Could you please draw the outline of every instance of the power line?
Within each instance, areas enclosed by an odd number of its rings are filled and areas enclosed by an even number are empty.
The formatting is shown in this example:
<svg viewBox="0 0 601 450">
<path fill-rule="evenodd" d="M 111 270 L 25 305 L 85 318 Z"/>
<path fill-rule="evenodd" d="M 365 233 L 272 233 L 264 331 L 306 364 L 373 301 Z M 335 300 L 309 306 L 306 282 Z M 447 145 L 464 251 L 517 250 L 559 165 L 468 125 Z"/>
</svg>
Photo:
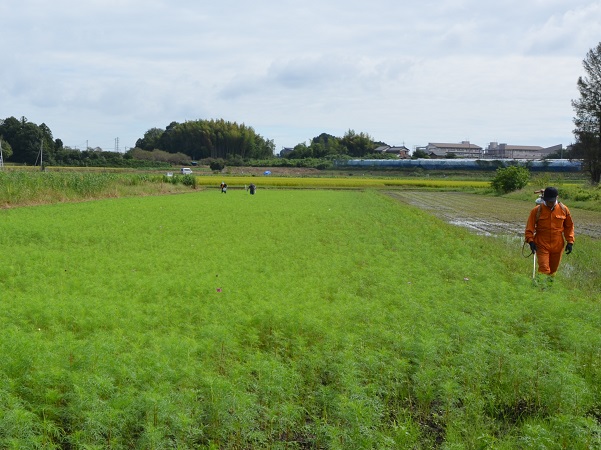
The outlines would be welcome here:
<svg viewBox="0 0 601 450">
<path fill-rule="evenodd" d="M 96 144 L 94 143 L 90 144 L 88 139 L 84 142 L 79 142 L 75 144 L 69 144 L 63 143 L 64 147 L 65 147 L 77 150 L 97 149 L 98 148 L 104 151 L 111 151 L 124 152 L 134 147 L 133 146 L 121 145 L 120 138 L 116 138 L 110 143 L 104 142 L 100 144 Z"/>
</svg>

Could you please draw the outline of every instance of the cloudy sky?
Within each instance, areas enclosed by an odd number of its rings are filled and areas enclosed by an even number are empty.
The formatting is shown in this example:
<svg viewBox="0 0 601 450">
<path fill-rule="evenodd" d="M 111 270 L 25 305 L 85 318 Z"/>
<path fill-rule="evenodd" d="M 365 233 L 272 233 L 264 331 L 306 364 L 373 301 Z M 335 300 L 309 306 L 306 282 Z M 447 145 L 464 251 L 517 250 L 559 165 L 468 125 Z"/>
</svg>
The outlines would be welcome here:
<svg viewBox="0 0 601 450">
<path fill-rule="evenodd" d="M 0 119 L 23 116 L 37 124 L 45 123 L 65 145 L 82 149 L 87 145 L 115 151 L 117 137 L 120 152 L 131 147 L 152 127 L 164 128 L 173 121 L 220 119 L 246 124 L 266 139 L 273 139 L 277 151 L 307 141 L 323 132 L 342 137 L 349 129 L 369 134 L 374 140 L 412 148 L 432 142 L 470 142 L 486 147 L 491 140 L 511 144 L 548 146 L 573 142 L 571 100 L 578 97 L 576 85 L 586 53 L 601 41 L 601 0 L 369 0 L 212 0 L 7 0 L 0 3 Z"/>
</svg>

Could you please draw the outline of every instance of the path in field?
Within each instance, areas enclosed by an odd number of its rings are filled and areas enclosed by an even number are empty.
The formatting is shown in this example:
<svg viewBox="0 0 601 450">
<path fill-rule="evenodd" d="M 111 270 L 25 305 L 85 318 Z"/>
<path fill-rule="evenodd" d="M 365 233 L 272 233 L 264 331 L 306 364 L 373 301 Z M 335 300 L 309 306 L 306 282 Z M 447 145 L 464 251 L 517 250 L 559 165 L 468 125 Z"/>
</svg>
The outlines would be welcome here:
<svg viewBox="0 0 601 450">
<path fill-rule="evenodd" d="M 487 235 L 514 234 L 523 235 L 528 214 L 535 204 L 517 200 L 457 192 L 405 191 L 391 191 L 386 194 L 400 201 L 420 208 L 454 225 L 467 227 L 477 233 Z M 576 235 L 582 234 L 601 239 L 601 213 L 573 208 L 569 207 L 575 223 Z"/>
</svg>

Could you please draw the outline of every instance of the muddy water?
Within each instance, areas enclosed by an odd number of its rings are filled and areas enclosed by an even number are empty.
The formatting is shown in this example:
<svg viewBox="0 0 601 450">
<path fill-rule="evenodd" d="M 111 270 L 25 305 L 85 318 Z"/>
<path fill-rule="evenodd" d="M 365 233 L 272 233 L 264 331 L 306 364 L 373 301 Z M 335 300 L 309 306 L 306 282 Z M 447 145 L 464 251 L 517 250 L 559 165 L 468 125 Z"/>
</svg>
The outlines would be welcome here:
<svg viewBox="0 0 601 450">
<path fill-rule="evenodd" d="M 535 207 L 534 199 L 530 202 L 458 192 L 402 191 L 391 191 L 386 194 L 400 201 L 420 208 L 454 225 L 465 227 L 479 234 L 488 235 L 497 235 L 506 234 L 523 236 L 525 226 L 530 210 Z M 601 238 L 601 213 L 572 208 L 567 204 L 574 220 L 576 237 L 580 234 L 597 238 Z"/>
</svg>

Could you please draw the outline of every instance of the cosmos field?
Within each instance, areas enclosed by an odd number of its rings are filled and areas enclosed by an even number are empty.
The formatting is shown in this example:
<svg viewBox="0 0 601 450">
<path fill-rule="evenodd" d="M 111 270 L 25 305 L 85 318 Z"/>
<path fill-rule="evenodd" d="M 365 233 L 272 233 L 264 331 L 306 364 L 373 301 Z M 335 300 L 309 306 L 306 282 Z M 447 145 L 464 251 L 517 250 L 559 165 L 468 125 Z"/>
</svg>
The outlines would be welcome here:
<svg viewBox="0 0 601 450">
<path fill-rule="evenodd" d="M 0 443 L 1 448 L 111 449 L 376 448 L 555 448 L 588 449 L 601 445 L 601 297 L 597 291 L 580 287 L 564 272 L 548 290 L 532 285 L 529 262 L 515 250 L 513 240 L 475 235 L 373 190 L 262 190 L 253 196 L 236 189 L 222 196 L 216 189 L 172 196 L 121 198 L 0 210 L 2 232 L 0 236 Z M 597 263 L 598 241 L 591 239 L 583 243 L 581 256 L 570 263 L 584 268 Z"/>
</svg>

